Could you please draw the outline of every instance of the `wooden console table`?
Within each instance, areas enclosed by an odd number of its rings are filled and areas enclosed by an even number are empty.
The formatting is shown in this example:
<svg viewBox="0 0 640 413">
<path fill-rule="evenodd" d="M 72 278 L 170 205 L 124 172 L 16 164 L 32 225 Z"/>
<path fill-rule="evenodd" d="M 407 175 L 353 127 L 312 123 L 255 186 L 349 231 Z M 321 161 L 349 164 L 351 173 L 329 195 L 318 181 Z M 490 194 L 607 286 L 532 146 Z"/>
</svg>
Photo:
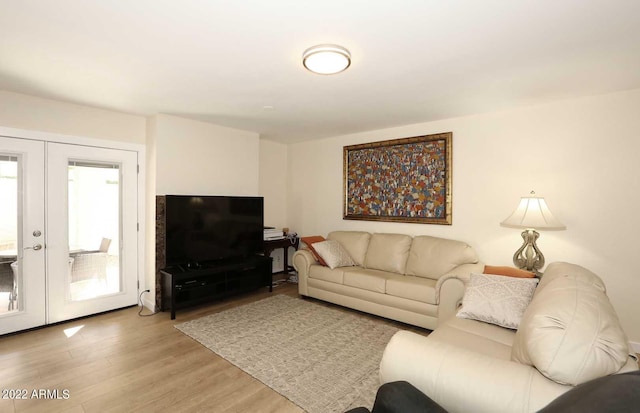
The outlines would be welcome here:
<svg viewBox="0 0 640 413">
<path fill-rule="evenodd" d="M 287 274 L 295 268 L 288 266 L 288 251 L 289 247 L 293 247 L 296 251 L 299 246 L 299 238 L 297 237 L 292 239 L 288 238 L 279 239 L 273 240 L 265 240 L 263 246 L 265 256 L 269 257 L 274 250 L 282 248 L 284 251 L 284 270 L 273 274 Z"/>
</svg>

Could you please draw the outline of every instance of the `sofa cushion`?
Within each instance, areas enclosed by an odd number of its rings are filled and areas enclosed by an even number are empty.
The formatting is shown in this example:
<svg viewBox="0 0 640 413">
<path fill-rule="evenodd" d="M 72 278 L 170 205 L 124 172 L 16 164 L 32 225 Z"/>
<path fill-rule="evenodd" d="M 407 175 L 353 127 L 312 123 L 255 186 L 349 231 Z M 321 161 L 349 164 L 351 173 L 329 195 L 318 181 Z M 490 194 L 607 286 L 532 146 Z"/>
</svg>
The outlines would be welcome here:
<svg viewBox="0 0 640 413">
<path fill-rule="evenodd" d="M 517 329 L 524 313 L 532 298 L 539 279 L 507 277 L 507 276 L 473 273 L 464 293 L 461 309 L 457 312 L 457 317 L 471 319 L 493 324 L 506 328 Z"/>
<path fill-rule="evenodd" d="M 320 242 L 314 244 L 315 250 L 331 269 L 342 267 L 355 266 L 355 263 L 346 250 L 340 243 L 334 240 L 328 240 Z"/>
<path fill-rule="evenodd" d="M 627 337 L 622 329 L 612 306 L 604 292 L 592 284 L 568 275 L 557 277 L 546 284 L 545 288 L 537 293 L 525 313 L 515 338 L 511 358 L 520 363 L 535 366 L 544 376 L 561 384 L 577 385 L 592 379 L 617 372 L 626 364 L 628 355 Z"/>
<path fill-rule="evenodd" d="M 355 231 L 334 231 L 329 233 L 327 237 L 329 239 L 338 241 L 347 251 L 351 257 L 356 263 L 359 266 L 364 266 L 364 262 L 371 234 L 367 232 Z"/>
<path fill-rule="evenodd" d="M 473 248 L 463 242 L 428 236 L 415 236 L 413 240 L 407 261 L 405 273 L 408 275 L 437 279 L 446 273 L 452 270 L 459 265 L 478 262 L 478 258 Z"/>
<path fill-rule="evenodd" d="M 394 296 L 431 304 L 436 304 L 436 298 L 435 290 L 436 280 L 412 276 L 398 275 L 394 275 L 386 279 L 386 294 Z"/>
<path fill-rule="evenodd" d="M 364 268 L 374 269 L 402 274 L 405 273 L 407 259 L 413 238 L 407 235 L 397 234 L 387 234 L 377 233 L 372 235 L 368 247 L 364 264 Z"/>
<path fill-rule="evenodd" d="M 309 277 L 339 284 L 343 284 L 343 274 L 345 268 L 352 268 L 350 267 L 344 267 L 333 269 L 333 270 L 326 266 L 312 265 L 309 269 Z"/>
<path fill-rule="evenodd" d="M 354 267 L 344 272 L 343 277 L 344 281 L 343 284 L 349 286 L 384 294 L 386 290 L 386 279 L 393 274 L 377 270 L 369 269 L 365 269 L 358 267 Z"/>
<path fill-rule="evenodd" d="M 515 335 L 515 330 L 503 328 L 496 325 L 472 320 L 454 317 L 450 317 L 433 332 L 429 336 L 431 339 L 443 342 L 488 356 L 498 358 L 502 360 L 510 360 L 511 354 L 511 350 Z"/>
</svg>

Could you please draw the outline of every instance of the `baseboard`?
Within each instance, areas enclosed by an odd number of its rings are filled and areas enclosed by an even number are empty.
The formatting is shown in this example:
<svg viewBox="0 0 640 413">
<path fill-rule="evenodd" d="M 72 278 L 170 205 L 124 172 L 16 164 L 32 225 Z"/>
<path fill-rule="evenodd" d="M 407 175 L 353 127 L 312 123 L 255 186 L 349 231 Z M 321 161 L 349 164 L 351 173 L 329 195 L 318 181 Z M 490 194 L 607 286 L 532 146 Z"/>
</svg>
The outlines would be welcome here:
<svg viewBox="0 0 640 413">
<path fill-rule="evenodd" d="M 144 307 L 152 312 L 154 312 L 155 306 L 155 302 L 154 300 L 150 300 L 147 298 L 143 298 L 142 302 Z"/>
<path fill-rule="evenodd" d="M 634 342 L 630 341 L 629 343 L 632 349 L 638 354 L 640 354 L 640 343 L 636 342 Z"/>
</svg>

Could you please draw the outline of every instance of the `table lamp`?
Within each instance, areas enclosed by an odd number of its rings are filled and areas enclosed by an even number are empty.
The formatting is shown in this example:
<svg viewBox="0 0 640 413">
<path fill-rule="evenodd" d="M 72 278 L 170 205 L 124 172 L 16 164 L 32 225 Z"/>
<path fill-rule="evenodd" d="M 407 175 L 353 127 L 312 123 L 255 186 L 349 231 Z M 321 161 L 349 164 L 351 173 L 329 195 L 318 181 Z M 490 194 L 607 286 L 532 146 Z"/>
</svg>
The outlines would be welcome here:
<svg viewBox="0 0 640 413">
<path fill-rule="evenodd" d="M 516 210 L 506 219 L 501 224 L 502 226 L 516 228 L 522 228 L 526 229 L 521 234 L 524 241 L 523 245 L 516 251 L 513 257 L 513 261 L 515 266 L 521 269 L 539 274 L 539 270 L 544 266 L 545 262 L 544 256 L 537 246 L 536 241 L 540 235 L 535 229 L 556 230 L 563 230 L 567 227 L 552 215 L 543 197 L 537 196 L 533 190 L 529 196 L 522 197 Z"/>
</svg>

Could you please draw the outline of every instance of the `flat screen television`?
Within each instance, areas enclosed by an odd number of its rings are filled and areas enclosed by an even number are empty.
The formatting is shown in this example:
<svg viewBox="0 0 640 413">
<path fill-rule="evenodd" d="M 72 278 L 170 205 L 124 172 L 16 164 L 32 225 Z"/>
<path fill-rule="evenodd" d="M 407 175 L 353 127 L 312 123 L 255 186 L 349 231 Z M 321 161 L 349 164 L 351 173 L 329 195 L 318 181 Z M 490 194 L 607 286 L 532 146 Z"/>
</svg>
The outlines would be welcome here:
<svg viewBox="0 0 640 413">
<path fill-rule="evenodd" d="M 218 261 L 245 258 L 263 251 L 264 202 L 262 197 L 222 196 L 195 196 L 167 195 L 165 208 L 166 224 L 166 266 L 184 265 L 195 267 Z"/>
</svg>

